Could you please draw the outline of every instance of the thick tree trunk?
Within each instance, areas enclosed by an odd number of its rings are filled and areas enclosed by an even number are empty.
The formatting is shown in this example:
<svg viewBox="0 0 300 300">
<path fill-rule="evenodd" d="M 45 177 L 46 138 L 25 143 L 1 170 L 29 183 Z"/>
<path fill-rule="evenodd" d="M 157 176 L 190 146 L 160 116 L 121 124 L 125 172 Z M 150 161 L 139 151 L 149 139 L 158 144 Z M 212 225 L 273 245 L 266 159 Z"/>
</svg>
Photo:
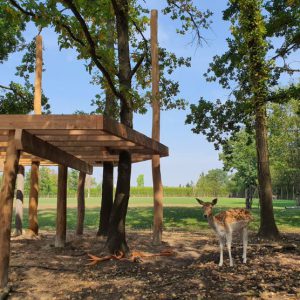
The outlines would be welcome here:
<svg viewBox="0 0 300 300">
<path fill-rule="evenodd" d="M 39 226 L 38 225 L 38 203 L 39 183 L 39 165 L 40 163 L 36 161 L 32 161 L 31 168 L 30 188 L 29 209 L 29 229 L 33 234 L 38 235 Z"/>
<path fill-rule="evenodd" d="M 84 224 L 85 210 L 85 183 L 86 173 L 82 172 L 79 173 L 77 192 L 77 221 L 76 234 L 78 235 L 82 235 L 83 233 Z"/>
<path fill-rule="evenodd" d="M 125 230 L 125 223 L 128 205 L 130 193 L 131 162 L 131 154 L 127 151 L 122 151 L 119 156 L 117 189 L 112 211 L 110 219 L 110 223 L 108 232 L 107 247 L 111 253 L 116 253 L 121 252 L 126 254 L 130 251 L 126 241 Z"/>
<path fill-rule="evenodd" d="M 57 201 L 57 211 L 56 226 L 56 230 L 55 247 L 60 247 L 60 248 L 65 246 L 66 238 L 66 220 L 67 216 L 66 215 L 67 211 L 66 207 L 67 199 L 67 167 L 60 165 L 59 164 L 58 171 L 58 180 Z"/>
<path fill-rule="evenodd" d="M 18 168 L 18 164 L 20 153 L 16 148 L 14 137 L 14 131 L 10 131 L 9 136 L 8 145 L 6 153 L 6 159 L 1 186 L 0 199 L 0 289 L 6 287 L 8 280 L 8 275 L 10 252 L 11 224 L 12 218 L 13 202 L 16 179 L 17 172 Z"/>
<path fill-rule="evenodd" d="M 274 216 L 272 200 L 272 191 L 271 178 L 269 166 L 268 148 L 267 141 L 266 115 L 265 111 L 265 107 L 260 106 L 256 108 L 256 121 L 255 125 L 256 135 L 256 144 L 258 164 L 258 173 L 260 204 L 260 226 L 258 234 L 264 238 L 271 239 L 275 239 L 279 237 L 279 232 L 276 225 Z"/>
<path fill-rule="evenodd" d="M 126 240 L 125 231 L 125 222 L 127 211 L 130 192 L 131 164 L 131 154 L 126 150 L 120 152 L 119 157 L 117 186 L 115 198 L 111 215 L 107 241 L 108 250 L 112 253 L 122 252 L 126 254 L 130 251 L 129 250 Z M 129 35 L 128 0 L 112 0 L 112 2 L 116 18 L 116 24 L 118 40 L 119 79 L 121 95 L 121 104 L 120 119 L 123 124 L 131 128 L 133 119 L 132 102 L 130 97 L 131 83 L 131 71 L 129 45 Z"/>
<path fill-rule="evenodd" d="M 104 162 L 103 165 L 103 170 L 102 191 L 102 199 L 101 204 L 100 217 L 99 228 L 97 234 L 99 236 L 107 236 L 109 227 L 109 222 L 112 209 L 113 205 L 113 175 L 114 167 L 112 162 Z"/>
<path fill-rule="evenodd" d="M 20 165 L 19 164 L 18 170 L 16 186 L 17 191 L 16 192 L 16 197 L 15 216 L 15 223 L 16 231 L 15 233 L 18 237 L 18 235 L 22 235 L 23 225 L 23 209 L 24 189 L 24 178 L 25 170 L 24 166 Z"/>
</svg>

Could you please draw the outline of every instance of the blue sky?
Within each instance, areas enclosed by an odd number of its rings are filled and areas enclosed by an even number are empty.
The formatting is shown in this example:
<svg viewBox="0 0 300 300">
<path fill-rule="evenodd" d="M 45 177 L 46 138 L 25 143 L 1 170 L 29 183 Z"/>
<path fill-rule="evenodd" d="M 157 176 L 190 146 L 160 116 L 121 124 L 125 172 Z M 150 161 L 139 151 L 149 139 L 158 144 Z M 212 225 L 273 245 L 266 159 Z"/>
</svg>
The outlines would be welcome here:
<svg viewBox="0 0 300 300">
<path fill-rule="evenodd" d="M 203 74 L 206 70 L 214 55 L 223 53 L 226 48 L 225 38 L 229 36 L 229 23 L 222 22 L 222 12 L 226 7 L 226 1 L 222 0 L 214 1 L 202 0 L 200 8 L 209 8 L 214 12 L 211 29 L 202 32 L 207 42 L 198 48 L 190 44 L 193 36 L 189 35 L 184 37 L 176 34 L 175 25 L 168 17 L 159 12 L 159 30 L 158 37 L 160 45 L 174 52 L 179 56 L 192 56 L 192 67 L 178 70 L 173 77 L 180 82 L 181 95 L 190 103 L 196 103 L 201 96 L 207 99 L 225 99 L 229 92 L 221 89 L 218 84 L 206 82 Z M 185 119 L 189 109 L 185 111 L 165 111 L 161 113 L 161 142 L 169 147 L 170 156 L 161 160 L 161 168 L 163 184 L 167 186 L 174 186 L 183 185 L 191 181 L 196 182 L 201 172 L 206 172 L 210 169 L 222 167 L 222 163 L 218 160 L 218 152 L 214 150 L 213 145 L 207 142 L 203 136 L 192 134 L 190 126 L 185 125 Z M 70 114 L 77 110 L 91 111 L 90 101 L 97 92 L 98 88 L 90 84 L 91 77 L 85 70 L 83 61 L 77 61 L 75 52 L 68 50 L 59 51 L 55 34 L 51 29 L 44 29 L 42 34 L 44 39 L 44 61 L 46 70 L 43 74 L 43 90 L 50 100 L 52 114 Z M 15 66 L 20 63 L 20 55 L 15 54 L 10 56 L 9 61 L 1 66 L 0 82 L 7 85 L 15 73 Z M 144 174 L 146 186 L 152 186 L 151 161 L 132 165 L 132 185 L 136 185 L 136 179 L 139 174 Z M 151 113 L 134 117 L 134 128 L 151 137 Z M 146 2 L 149 9 L 160 9 L 165 1 L 152 0 Z M 31 40 L 38 32 L 33 26 L 29 26 L 25 36 Z M 94 175 L 97 181 L 101 181 L 102 172 L 100 168 L 96 168 Z"/>
</svg>

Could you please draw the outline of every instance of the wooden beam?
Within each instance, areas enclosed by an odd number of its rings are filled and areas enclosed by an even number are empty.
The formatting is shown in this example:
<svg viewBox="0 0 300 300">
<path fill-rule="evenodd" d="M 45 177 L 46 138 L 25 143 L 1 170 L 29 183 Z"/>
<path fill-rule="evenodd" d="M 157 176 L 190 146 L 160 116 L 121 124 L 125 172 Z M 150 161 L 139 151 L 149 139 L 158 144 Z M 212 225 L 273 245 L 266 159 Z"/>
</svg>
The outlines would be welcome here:
<svg viewBox="0 0 300 300">
<path fill-rule="evenodd" d="M 103 142 L 118 141 L 122 140 L 121 138 L 114 136 L 105 134 L 99 135 L 41 135 L 37 134 L 37 138 L 38 137 L 48 142 L 63 141 L 80 141 L 87 142 L 85 141 L 99 142 L 97 141 Z"/>
<path fill-rule="evenodd" d="M 83 233 L 84 224 L 85 210 L 85 190 L 84 192 L 85 184 L 86 174 L 82 172 L 79 173 L 77 192 L 77 221 L 76 234 L 78 235 L 82 235 Z"/>
<path fill-rule="evenodd" d="M 16 133 L 18 140 L 18 149 L 48 160 L 52 161 L 55 163 L 70 167 L 77 170 L 82 171 L 88 174 L 92 174 L 93 170 L 92 166 L 70 154 L 32 135 L 25 130 L 17 129 Z"/>
<path fill-rule="evenodd" d="M 54 129 L 59 131 L 62 130 L 97 130 L 97 132 L 102 129 L 102 116 L 90 115 L 26 115 L 1 115 L 0 122 L 0 129 L 4 129 L 7 130 L 19 128 L 26 129 L 30 129 L 38 131 L 43 130 L 52 130 Z"/>
<path fill-rule="evenodd" d="M 23 210 L 24 190 L 24 180 L 25 170 L 24 166 L 19 164 L 17 177 L 16 188 L 16 195 L 15 214 L 15 224 L 16 230 L 15 234 L 18 235 L 22 235 L 23 227 Z"/>
<path fill-rule="evenodd" d="M 0 199 L 0 289 L 6 287 L 8 280 L 8 275 L 10 252 L 11 223 L 12 219 L 13 202 L 16 179 L 18 167 L 18 164 L 20 153 L 17 148 L 14 138 L 14 131 L 9 132 L 9 139 L 6 157 L 6 162 L 4 168 L 4 172 L 1 186 Z"/>
<path fill-rule="evenodd" d="M 70 147 L 82 147 L 86 146 L 91 147 L 114 147 L 112 146 L 121 147 L 126 147 L 124 148 L 131 147 L 135 147 L 136 145 L 135 143 L 128 141 L 124 140 L 120 140 L 118 141 L 98 141 L 100 142 L 94 141 L 64 141 L 66 142 L 61 141 L 51 142 L 52 145 L 59 147 L 65 147 L 63 148 Z"/>
<path fill-rule="evenodd" d="M 42 88 L 42 67 L 43 63 L 42 54 L 42 37 L 43 36 L 39 35 L 36 38 L 36 60 L 35 77 L 35 81 L 34 88 L 35 86 L 34 93 L 34 113 L 37 115 L 41 115 L 41 108 Z"/>
<path fill-rule="evenodd" d="M 38 223 L 38 204 L 39 184 L 39 167 L 40 163 L 37 161 L 32 161 L 31 167 L 30 182 L 30 186 L 29 207 L 28 211 L 29 217 L 29 231 L 34 235 L 38 235 L 39 228 Z"/>
<path fill-rule="evenodd" d="M 157 36 L 158 32 L 158 26 L 157 24 L 158 14 L 157 10 L 151 10 L 151 17 L 150 21 L 151 29 L 151 49 L 152 67 L 151 71 L 152 77 L 152 108 L 153 112 L 152 125 L 152 140 L 159 142 L 160 140 L 160 106 L 159 83 L 159 71 L 158 48 L 158 40 Z M 160 164 L 160 155 L 153 155 L 152 160 L 153 193 L 154 208 L 153 225 L 153 243 L 157 245 L 161 244 L 162 239 L 163 217 L 163 189 L 161 177 Z"/>
<path fill-rule="evenodd" d="M 103 130 L 104 130 L 123 139 L 131 142 L 135 144 L 143 146 L 151 149 L 155 152 L 161 156 L 168 156 L 169 154 L 168 147 L 167 147 L 160 143 L 130 128 L 111 119 L 105 118 L 103 120 Z"/>
<path fill-rule="evenodd" d="M 57 201 L 57 211 L 56 226 L 56 230 L 55 247 L 59 247 L 60 248 L 65 246 L 66 238 L 66 222 L 67 213 L 66 215 L 67 195 L 67 171 L 68 173 L 67 167 L 63 166 L 64 165 L 59 165 L 58 172 L 58 180 Z"/>
</svg>

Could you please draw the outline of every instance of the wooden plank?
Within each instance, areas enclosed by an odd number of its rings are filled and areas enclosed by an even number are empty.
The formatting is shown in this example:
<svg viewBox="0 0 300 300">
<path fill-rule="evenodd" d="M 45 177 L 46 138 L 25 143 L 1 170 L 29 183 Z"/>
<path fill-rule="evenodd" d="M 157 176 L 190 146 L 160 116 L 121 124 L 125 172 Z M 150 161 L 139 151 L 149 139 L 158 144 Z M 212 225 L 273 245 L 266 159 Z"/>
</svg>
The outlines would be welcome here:
<svg viewBox="0 0 300 300">
<path fill-rule="evenodd" d="M 78 129 L 39 129 L 35 129 L 33 130 L 28 130 L 28 132 L 34 135 L 43 136 L 41 135 L 61 136 L 65 137 L 66 136 L 82 136 L 80 135 L 87 136 L 92 136 L 107 135 L 107 133 L 103 131 L 96 129 L 86 129 L 82 130 Z"/>
<path fill-rule="evenodd" d="M 84 222 L 85 212 L 85 193 L 84 193 L 86 174 L 82 172 L 79 173 L 79 174 L 77 190 L 77 221 L 76 234 L 78 235 L 82 235 L 83 233 Z"/>
<path fill-rule="evenodd" d="M 155 141 L 148 137 L 130 128 L 111 119 L 105 118 L 103 120 L 103 130 L 107 131 L 116 136 L 120 137 L 125 140 L 129 141 L 135 144 L 143 146 L 147 148 L 153 149 L 153 151 L 161 156 L 168 156 L 169 154 L 168 147 L 160 143 Z"/>
<path fill-rule="evenodd" d="M 58 129 L 67 129 L 71 130 L 84 129 L 103 129 L 98 126 L 102 123 L 102 116 L 80 115 L 1 115 L 0 122 L 0 129 L 6 129 L 6 130 L 19 128 L 24 129 L 33 129 L 37 130 L 45 129 L 43 130 Z"/>
<path fill-rule="evenodd" d="M 67 203 L 67 173 L 68 171 L 66 166 L 60 165 L 59 164 L 58 173 L 58 180 L 57 201 L 57 209 L 56 228 L 55 247 L 59 247 L 60 248 L 65 246 L 66 238 L 66 227 L 67 223 L 66 219 L 67 217 L 66 213 L 67 207 L 66 209 Z"/>
<path fill-rule="evenodd" d="M 70 154 L 30 134 L 24 130 L 19 129 L 15 131 L 18 135 L 19 145 L 19 149 L 27 152 L 42 158 L 52 161 L 55 163 L 64 165 L 80 171 L 82 171 L 88 174 L 92 174 L 93 170 L 92 166 Z"/>
<path fill-rule="evenodd" d="M 56 146 L 65 148 L 68 147 L 74 147 L 93 146 L 98 147 L 96 146 L 107 147 L 119 147 L 117 146 L 124 147 L 135 147 L 136 145 L 135 143 L 123 140 L 119 140 L 121 141 L 107 141 L 103 142 L 85 141 L 68 141 L 62 142 L 64 141 L 51 142 L 51 144 Z"/>
<path fill-rule="evenodd" d="M 63 141 L 79 141 L 83 142 L 90 141 L 96 142 L 99 141 L 103 142 L 118 141 L 122 140 L 121 138 L 114 136 L 105 134 L 99 135 L 55 135 L 38 135 L 36 136 L 48 142 Z"/>
<path fill-rule="evenodd" d="M 30 187 L 29 206 L 28 213 L 29 225 L 28 230 L 34 235 L 38 235 L 39 228 L 38 223 L 38 205 L 39 183 L 39 167 L 40 163 L 37 161 L 32 161 L 31 167 L 30 180 Z"/>
<path fill-rule="evenodd" d="M 12 218 L 13 202 L 16 179 L 18 167 L 18 164 L 20 153 L 17 148 L 14 137 L 14 131 L 9 132 L 9 141 L 7 151 L 6 160 L 2 182 L 1 186 L 0 199 L 0 289 L 6 287 L 8 280 L 8 276 L 10 253 L 11 224 Z"/>
</svg>

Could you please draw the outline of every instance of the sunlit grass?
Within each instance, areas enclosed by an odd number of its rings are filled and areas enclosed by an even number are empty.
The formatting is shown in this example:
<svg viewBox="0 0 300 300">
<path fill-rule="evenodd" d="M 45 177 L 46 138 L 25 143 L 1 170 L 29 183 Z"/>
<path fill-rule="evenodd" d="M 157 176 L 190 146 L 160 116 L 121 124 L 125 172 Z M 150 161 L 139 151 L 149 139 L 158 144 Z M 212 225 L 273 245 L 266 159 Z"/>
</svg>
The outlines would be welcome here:
<svg viewBox="0 0 300 300">
<path fill-rule="evenodd" d="M 164 199 L 164 227 L 168 230 L 176 230 L 197 231 L 208 228 L 207 221 L 203 218 L 201 210 L 194 198 L 183 197 L 181 198 L 172 197 Z M 153 216 L 153 198 L 131 198 L 126 223 L 128 228 L 137 229 L 151 229 Z M 295 231 L 300 231 L 300 209 L 285 209 L 286 206 L 293 206 L 295 201 L 283 200 L 274 200 L 274 211 L 276 222 L 280 230 Z M 38 216 L 40 229 L 49 230 L 55 229 L 56 213 L 56 199 L 50 198 L 51 199 L 43 198 L 39 200 L 39 212 Z M 86 202 L 85 228 L 97 230 L 99 222 L 100 199 L 94 198 L 89 198 Z M 240 207 L 245 207 L 245 199 L 224 198 L 220 198 L 215 209 L 215 213 L 229 208 Z M 75 198 L 68 199 L 67 222 L 67 226 L 69 230 L 74 230 L 76 226 L 77 215 L 76 202 Z M 254 219 L 249 228 L 256 231 L 259 226 L 259 222 L 260 218 L 259 213 L 258 201 L 254 200 L 252 212 Z M 28 227 L 28 212 L 26 207 L 24 210 L 24 228 Z M 202 198 L 205 202 L 212 199 Z M 24 207 L 28 205 L 25 200 Z"/>
</svg>

